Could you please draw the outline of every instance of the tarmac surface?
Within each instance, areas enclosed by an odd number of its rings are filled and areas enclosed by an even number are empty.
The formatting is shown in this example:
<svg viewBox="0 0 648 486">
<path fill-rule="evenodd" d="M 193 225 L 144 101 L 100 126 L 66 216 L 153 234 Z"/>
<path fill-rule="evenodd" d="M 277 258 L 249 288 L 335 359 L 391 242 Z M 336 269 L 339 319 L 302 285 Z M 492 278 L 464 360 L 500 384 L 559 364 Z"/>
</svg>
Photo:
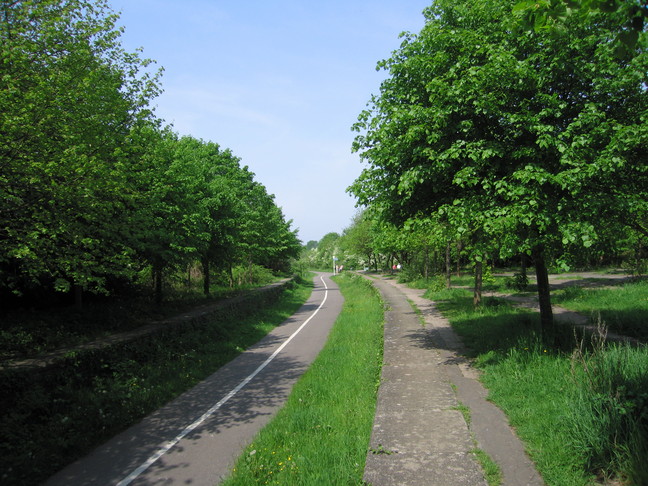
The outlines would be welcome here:
<svg viewBox="0 0 648 486">
<path fill-rule="evenodd" d="M 384 339 L 384 361 L 376 411 L 363 480 L 374 486 L 479 486 L 488 484 L 473 452 L 477 447 L 487 453 L 501 468 L 503 486 L 540 486 L 544 483 L 501 410 L 486 400 L 487 393 L 478 380 L 478 373 L 462 355 L 461 341 L 435 307 L 432 301 L 422 298 L 423 290 L 411 289 L 387 277 L 371 278 L 386 304 Z M 468 407 L 470 415 L 470 427 L 459 408 Z M 413 309 L 412 302 L 420 314 Z"/>
</svg>

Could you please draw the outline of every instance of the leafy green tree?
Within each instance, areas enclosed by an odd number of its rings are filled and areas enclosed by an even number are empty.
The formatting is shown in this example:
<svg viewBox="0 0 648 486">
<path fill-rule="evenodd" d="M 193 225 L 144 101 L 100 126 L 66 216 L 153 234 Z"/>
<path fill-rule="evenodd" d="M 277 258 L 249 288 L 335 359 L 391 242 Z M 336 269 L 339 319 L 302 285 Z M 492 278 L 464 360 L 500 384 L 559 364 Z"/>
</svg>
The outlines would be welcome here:
<svg viewBox="0 0 648 486">
<path fill-rule="evenodd" d="M 536 31 L 547 30 L 559 35 L 566 29 L 568 19 L 573 16 L 586 16 L 594 12 L 599 12 L 615 16 L 622 26 L 616 36 L 616 52 L 618 56 L 626 57 L 634 55 L 637 48 L 646 47 L 645 29 L 648 22 L 648 0 L 540 0 L 524 0 L 513 6 L 513 12 L 522 27 L 535 29 Z"/>
<path fill-rule="evenodd" d="M 196 215 L 196 200 L 191 191 L 196 184 L 193 169 L 184 157 L 177 157 L 178 136 L 169 129 L 159 130 L 153 127 L 148 132 L 142 134 L 146 151 L 141 157 L 136 190 L 137 198 L 136 211 L 131 221 L 133 229 L 133 244 L 141 258 L 150 265 L 153 274 L 155 299 L 159 304 L 163 297 L 163 284 L 165 272 L 178 267 L 189 262 L 196 253 L 201 234 L 198 219 Z"/>
<path fill-rule="evenodd" d="M 123 224 L 130 209 L 129 139 L 132 129 L 151 116 L 147 102 L 159 92 L 156 75 L 146 74 L 148 62 L 122 50 L 118 41 L 120 31 L 115 28 L 116 17 L 104 1 L 58 0 L 4 1 L 0 1 L 0 105 L 0 186 L 0 287 L 18 292 L 32 285 L 53 285 L 61 291 L 72 287 L 103 290 L 110 275 L 128 275 L 131 271 L 133 253 L 122 236 L 129 231 Z"/>
<path fill-rule="evenodd" d="M 317 248 L 309 263 L 316 268 L 332 268 L 334 264 L 333 261 L 333 257 L 340 258 L 341 254 L 340 253 L 341 248 L 340 241 L 341 235 L 336 232 L 330 232 L 323 236 L 318 243 Z"/>
<path fill-rule="evenodd" d="M 636 224 L 637 214 L 645 214 L 647 185 L 645 160 L 640 155 L 646 141 L 646 52 L 625 61 L 614 55 L 614 37 L 622 26 L 611 17 L 600 14 L 573 18 L 564 36 L 558 37 L 543 33 L 526 32 L 512 37 L 510 30 L 512 3 L 504 0 L 472 2 L 439 0 L 426 11 L 427 23 L 418 36 L 407 35 L 400 49 L 380 65 L 391 73 L 355 127 L 360 132 L 353 146 L 369 165 L 350 189 L 362 204 L 372 206 L 396 222 L 421 214 L 440 214 L 451 226 L 468 228 L 474 245 L 490 246 L 487 240 L 497 236 L 500 253 L 507 257 L 523 251 L 531 254 L 535 263 L 543 327 L 549 339 L 552 333 L 552 317 L 545 258 L 566 243 L 577 243 L 588 248 L 598 237 L 598 228 L 617 220 L 626 225 Z"/>
<path fill-rule="evenodd" d="M 342 248 L 345 254 L 355 256 L 354 261 L 354 266 L 371 267 L 374 259 L 375 251 L 374 243 L 372 235 L 372 226 L 373 222 L 368 215 L 366 211 L 359 211 L 353 218 L 350 225 L 344 230 L 341 238 Z"/>
<path fill-rule="evenodd" d="M 147 264 L 153 271 L 156 300 L 161 300 L 164 274 L 200 260 L 203 268 L 205 293 L 209 293 L 211 266 L 226 267 L 237 263 L 266 266 L 274 270 L 286 270 L 300 248 L 299 240 L 270 195 L 229 150 L 221 150 L 217 144 L 175 134 L 154 117 L 148 102 L 159 93 L 159 73 L 148 72 L 149 62 L 123 50 L 119 43 L 120 30 L 115 27 L 117 17 L 103 0 L 0 0 L 0 106 L 4 115 L 0 120 L 0 198 L 0 292 L 20 293 L 30 286 L 107 291 L 111 278 L 131 278 Z"/>
<path fill-rule="evenodd" d="M 225 269 L 227 260 L 231 258 L 235 251 L 235 235 L 237 231 L 239 214 L 237 193 L 232 190 L 233 182 L 240 171 L 239 160 L 228 150 L 221 150 L 217 143 L 207 142 L 186 136 L 178 139 L 174 157 L 181 162 L 182 171 L 177 175 L 181 186 L 190 200 L 186 206 L 186 215 L 193 225 L 193 246 L 192 256 L 201 262 L 203 277 L 203 291 L 207 296 L 210 291 L 210 278 L 213 266 Z"/>
</svg>

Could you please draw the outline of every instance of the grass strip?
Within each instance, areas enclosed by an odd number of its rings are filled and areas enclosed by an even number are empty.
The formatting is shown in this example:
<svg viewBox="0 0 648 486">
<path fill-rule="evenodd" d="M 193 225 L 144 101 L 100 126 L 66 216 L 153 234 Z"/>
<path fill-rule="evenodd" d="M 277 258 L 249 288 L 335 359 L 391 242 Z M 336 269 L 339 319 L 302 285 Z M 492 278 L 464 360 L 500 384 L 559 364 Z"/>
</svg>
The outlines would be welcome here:
<svg viewBox="0 0 648 486">
<path fill-rule="evenodd" d="M 471 452 L 474 454 L 483 469 L 486 480 L 489 486 L 500 486 L 502 483 L 502 474 L 499 466 L 486 452 L 479 448 L 474 448 Z"/>
<path fill-rule="evenodd" d="M 282 292 L 281 296 L 258 306 L 253 312 L 250 305 L 232 310 L 212 321 L 176 328 L 135 341 L 71 357 L 61 364 L 37 371 L 6 370 L 0 375 L 0 409 L 4 411 L 0 418 L 0 467 L 2 484 L 23 485 L 38 484 L 61 468 L 198 383 L 260 339 L 294 313 L 307 299 L 312 291 L 312 281 L 299 281 Z"/>
<path fill-rule="evenodd" d="M 232 475 L 222 484 L 227 486 L 259 484 L 300 485 L 320 485 L 324 484 L 351 485 L 361 484 L 374 415 L 382 358 L 383 326 L 384 312 L 379 296 L 367 280 L 354 275 L 345 274 L 336 278 L 346 302 L 324 348 L 309 369 L 296 384 L 286 404 L 238 459 Z"/>
</svg>

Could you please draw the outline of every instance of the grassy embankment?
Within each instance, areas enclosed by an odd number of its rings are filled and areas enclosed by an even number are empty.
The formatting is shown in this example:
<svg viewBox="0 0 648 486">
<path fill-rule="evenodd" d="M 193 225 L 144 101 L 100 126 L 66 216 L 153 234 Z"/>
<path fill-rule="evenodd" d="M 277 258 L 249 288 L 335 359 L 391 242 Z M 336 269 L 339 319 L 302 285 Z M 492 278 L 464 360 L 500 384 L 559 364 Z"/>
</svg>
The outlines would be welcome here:
<svg viewBox="0 0 648 486">
<path fill-rule="evenodd" d="M 473 309 L 471 290 L 451 289 L 428 293 L 428 297 L 436 302 L 469 347 L 478 367 L 484 371 L 482 380 L 489 390 L 489 398 L 505 411 L 548 485 L 563 486 L 592 484 L 605 478 L 614 478 L 622 484 L 648 484 L 648 396 L 648 350 L 644 347 L 639 348 L 588 342 L 580 346 L 569 329 L 562 333 L 563 349 L 546 349 L 539 338 L 539 317 L 529 311 L 515 308 L 502 299 L 486 298 L 483 307 Z M 610 289 L 556 291 L 556 301 L 562 305 L 587 313 L 600 313 L 604 321 L 614 323 L 616 327 L 644 337 L 648 325 L 647 284 L 641 282 Z"/>
<path fill-rule="evenodd" d="M 360 277 L 344 274 L 337 279 L 345 299 L 344 307 L 329 337 L 327 344 L 311 367 L 296 384 L 287 403 L 239 458 L 232 476 L 225 481 L 224 486 L 260 484 L 293 485 L 361 485 L 374 414 L 382 360 L 383 308 L 376 292 L 367 281 Z"/>
<path fill-rule="evenodd" d="M 41 306 L 14 309 L 1 314 L 2 324 L 0 331 L 0 361 L 14 360 L 46 353 L 60 348 L 76 346 L 117 333 L 131 331 L 151 322 L 167 319 L 198 307 L 245 295 L 259 287 L 273 283 L 279 279 L 271 275 L 263 278 L 253 285 L 242 285 L 231 288 L 223 285 L 211 285 L 209 296 L 204 296 L 199 282 L 195 281 L 188 285 L 171 282 L 164 300 L 161 304 L 156 303 L 148 289 L 134 287 L 130 293 L 125 291 L 118 297 L 97 295 L 88 297 L 82 308 L 60 304 L 48 306 L 47 301 L 35 303 Z"/>
<path fill-rule="evenodd" d="M 0 419 L 0 465 L 2 484 L 26 485 L 37 484 L 67 464 L 199 382 L 262 337 L 292 314 L 305 302 L 312 290 L 312 282 L 298 281 L 278 296 L 267 293 L 224 310 L 208 322 L 177 327 L 137 340 L 89 352 L 73 352 L 60 364 L 37 370 L 3 370 L 0 374 L 0 409 L 4 411 Z"/>
</svg>

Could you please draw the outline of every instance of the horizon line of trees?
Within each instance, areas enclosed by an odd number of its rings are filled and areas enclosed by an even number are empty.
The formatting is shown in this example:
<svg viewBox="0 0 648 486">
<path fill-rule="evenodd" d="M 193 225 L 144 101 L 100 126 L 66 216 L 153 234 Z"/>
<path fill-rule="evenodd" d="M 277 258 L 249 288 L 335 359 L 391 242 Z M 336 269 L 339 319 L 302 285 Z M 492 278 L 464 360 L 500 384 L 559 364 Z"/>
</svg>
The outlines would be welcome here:
<svg viewBox="0 0 648 486">
<path fill-rule="evenodd" d="M 156 301 L 162 300 L 163 275 L 199 262 L 204 279 L 204 293 L 209 293 L 211 276 L 215 270 L 227 272 L 233 282 L 232 267 L 251 268 L 256 265 L 276 271 L 286 271 L 301 248 L 296 232 L 265 188 L 230 150 L 223 150 L 218 144 L 176 134 L 156 116 L 150 102 L 161 93 L 161 70 L 152 70 L 152 61 L 122 50 L 117 16 L 104 0 L 0 0 L 0 144 L 0 299 L 5 303 L 20 296 L 37 296 L 53 291 L 76 294 L 79 303 L 83 292 L 108 293 L 135 281 L 147 268 L 153 277 Z"/>
<path fill-rule="evenodd" d="M 413 218 L 401 226 L 381 220 L 366 209 L 360 209 L 341 233 L 331 232 L 325 235 L 318 241 L 310 241 L 303 247 L 301 258 L 304 266 L 315 269 L 333 269 L 333 255 L 345 269 L 359 271 L 390 272 L 394 265 L 401 264 L 400 278 L 404 281 L 419 279 L 441 281 L 441 276 L 445 286 L 450 288 L 453 275 L 474 274 L 476 268 L 473 251 L 469 240 L 445 231 L 443 225 L 420 218 Z M 557 273 L 615 267 L 637 276 L 646 275 L 648 271 L 648 249 L 644 240 L 635 233 L 606 241 L 599 241 L 587 248 L 579 246 L 562 246 L 547 254 L 548 268 Z M 524 252 L 503 259 L 495 247 L 492 252 L 484 255 L 483 264 L 486 272 L 496 268 L 508 270 L 523 276 L 533 267 L 533 260 Z M 480 296 L 479 287 L 476 291 L 478 304 Z"/>
</svg>

